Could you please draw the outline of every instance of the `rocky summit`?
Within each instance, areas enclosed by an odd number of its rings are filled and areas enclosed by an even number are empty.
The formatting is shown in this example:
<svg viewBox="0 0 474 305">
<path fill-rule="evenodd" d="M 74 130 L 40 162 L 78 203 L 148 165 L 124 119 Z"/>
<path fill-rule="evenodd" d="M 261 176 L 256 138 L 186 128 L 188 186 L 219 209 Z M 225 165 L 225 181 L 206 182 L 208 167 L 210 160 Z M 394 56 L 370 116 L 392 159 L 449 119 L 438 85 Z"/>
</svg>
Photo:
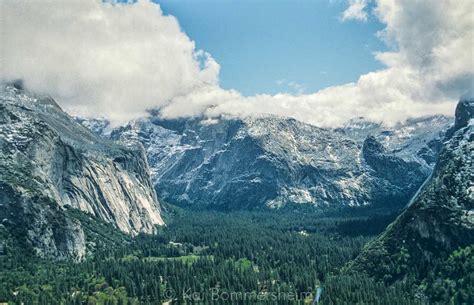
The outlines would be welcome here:
<svg viewBox="0 0 474 305">
<path fill-rule="evenodd" d="M 132 149 L 100 138 L 76 122 L 68 115 L 49 97 L 35 95 L 13 86 L 2 86 L 0 93 L 0 210 L 1 226 L 23 238 L 32 246 L 39 255 L 59 258 L 72 257 L 79 259 L 85 255 L 87 239 L 80 221 L 67 215 L 68 208 L 76 209 L 110 224 L 126 233 L 153 232 L 156 225 L 163 225 L 158 201 L 149 176 L 149 170 L 142 146 Z"/>
<path fill-rule="evenodd" d="M 199 118 L 189 119 L 163 120 L 156 114 L 148 118 L 136 120 L 118 128 L 111 129 L 101 120 L 78 120 L 85 126 L 102 135 L 127 143 L 141 143 L 145 148 L 152 172 L 152 178 L 159 198 L 171 203 L 189 207 L 226 209 L 242 209 L 265 206 L 278 207 L 289 204 L 308 204 L 319 208 L 373 206 L 399 209 L 406 204 L 430 174 L 439 151 L 444 133 L 452 120 L 441 115 L 409 120 L 404 123 L 389 127 L 360 118 L 350 121 L 343 128 L 331 129 L 320 128 L 288 118 L 271 116 L 237 119 L 204 120 Z"/>
</svg>

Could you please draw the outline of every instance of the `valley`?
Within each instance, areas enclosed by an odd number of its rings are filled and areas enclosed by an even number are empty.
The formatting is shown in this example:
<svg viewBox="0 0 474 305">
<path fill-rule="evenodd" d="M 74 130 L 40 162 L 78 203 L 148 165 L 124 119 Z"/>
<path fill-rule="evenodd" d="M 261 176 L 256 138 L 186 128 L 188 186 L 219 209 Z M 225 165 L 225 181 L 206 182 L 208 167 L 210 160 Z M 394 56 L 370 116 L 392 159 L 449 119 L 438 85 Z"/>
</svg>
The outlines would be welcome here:
<svg viewBox="0 0 474 305">
<path fill-rule="evenodd" d="M 305 0 L 299 1 L 195 0 L 0 0 L 0 305 L 474 305 L 474 0 Z"/>
<path fill-rule="evenodd" d="M 322 129 L 290 119 L 271 117 L 221 121 L 214 124 L 204 124 L 198 119 L 161 121 L 154 116 L 109 129 L 107 121 L 71 118 L 51 99 L 14 86 L 5 86 L 2 93 L 0 136 L 1 149 L 0 238 L 0 299 L 15 304 L 332 304 L 469 304 L 473 301 L 473 263 L 472 133 L 473 102 L 468 99 L 459 101 L 453 125 L 448 117 L 436 116 L 413 120 L 391 127 L 356 119 L 339 129 Z"/>
</svg>

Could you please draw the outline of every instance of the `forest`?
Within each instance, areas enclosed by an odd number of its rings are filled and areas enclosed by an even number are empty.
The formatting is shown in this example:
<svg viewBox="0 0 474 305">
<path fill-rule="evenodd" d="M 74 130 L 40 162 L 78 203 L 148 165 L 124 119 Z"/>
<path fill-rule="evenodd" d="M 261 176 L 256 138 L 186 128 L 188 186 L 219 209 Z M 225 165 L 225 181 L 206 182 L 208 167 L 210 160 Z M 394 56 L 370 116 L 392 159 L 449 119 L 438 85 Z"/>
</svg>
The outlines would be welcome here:
<svg viewBox="0 0 474 305">
<path fill-rule="evenodd" d="M 345 271 L 346 264 L 357 256 L 366 243 L 383 230 L 394 218 L 395 214 L 376 214 L 368 217 L 363 211 L 342 217 L 328 214 L 317 214 L 301 209 L 270 211 L 236 211 L 228 213 L 212 211 L 187 211 L 168 205 L 168 224 L 155 235 L 141 235 L 131 238 L 118 232 L 106 224 L 72 209 L 68 211 L 86 226 L 92 249 L 86 259 L 80 262 L 47 260 L 35 257 L 20 236 L 7 235 L 6 230 L 0 229 L 3 245 L 0 254 L 0 301 L 12 304 L 163 304 L 276 304 L 450 304 L 472 304 L 473 249 L 461 249 L 450 257 L 450 264 L 433 270 L 432 281 L 418 281 L 415 274 L 407 275 L 403 281 L 388 283 L 372 278 L 365 274 L 355 274 Z M 435 281 L 441 274 L 443 278 L 442 284 Z M 464 279 L 463 283 L 454 282 L 458 279 Z"/>
</svg>

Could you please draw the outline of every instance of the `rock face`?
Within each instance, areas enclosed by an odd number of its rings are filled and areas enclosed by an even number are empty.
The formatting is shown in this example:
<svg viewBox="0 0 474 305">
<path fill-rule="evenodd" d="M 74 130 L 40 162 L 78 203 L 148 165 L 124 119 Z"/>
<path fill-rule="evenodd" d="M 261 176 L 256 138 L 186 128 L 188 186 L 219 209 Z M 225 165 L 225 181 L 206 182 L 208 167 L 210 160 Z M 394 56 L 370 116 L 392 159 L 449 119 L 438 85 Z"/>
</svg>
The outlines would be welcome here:
<svg viewBox="0 0 474 305">
<path fill-rule="evenodd" d="M 242 119 L 225 119 L 214 121 L 196 119 L 178 120 L 162 120 L 155 116 L 145 119 L 138 120 L 111 131 L 108 137 L 128 143 L 140 142 L 144 145 L 152 171 L 152 177 L 159 199 L 184 206 L 207 207 L 222 209 L 236 209 L 260 206 L 278 207 L 288 203 L 309 204 L 320 207 L 380 205 L 397 209 L 407 202 L 431 172 L 438 153 L 443 131 L 447 129 L 450 119 L 438 116 L 414 120 L 390 128 L 360 119 L 351 121 L 342 129 L 325 129 L 302 123 L 293 119 L 272 116 Z M 104 130 L 103 124 L 98 122 L 88 123 L 83 121 L 84 125 L 100 126 L 94 130 Z"/>
<path fill-rule="evenodd" d="M 27 236 L 28 242 L 41 254 L 47 256 L 81 258 L 85 252 L 85 237 L 79 221 L 66 217 L 66 207 L 78 209 L 112 224 L 125 233 L 153 232 L 156 225 L 163 224 L 160 214 L 160 208 L 149 175 L 149 170 L 143 149 L 140 145 L 133 149 L 98 137 L 69 117 L 51 98 L 38 96 L 10 86 L 3 86 L 0 92 L 0 214 L 4 226 L 17 230 L 24 230 L 18 235 Z"/>
<path fill-rule="evenodd" d="M 360 256 L 350 265 L 349 269 L 366 272 L 372 275 L 393 281 L 401 279 L 407 274 L 416 269 L 421 274 L 426 274 L 435 261 L 445 258 L 458 248 L 474 245 L 474 168 L 473 164 L 474 152 L 474 100 L 463 100 L 457 105 L 455 125 L 449 130 L 433 174 L 413 200 L 411 205 L 388 227 L 384 233 L 368 245 Z"/>
</svg>

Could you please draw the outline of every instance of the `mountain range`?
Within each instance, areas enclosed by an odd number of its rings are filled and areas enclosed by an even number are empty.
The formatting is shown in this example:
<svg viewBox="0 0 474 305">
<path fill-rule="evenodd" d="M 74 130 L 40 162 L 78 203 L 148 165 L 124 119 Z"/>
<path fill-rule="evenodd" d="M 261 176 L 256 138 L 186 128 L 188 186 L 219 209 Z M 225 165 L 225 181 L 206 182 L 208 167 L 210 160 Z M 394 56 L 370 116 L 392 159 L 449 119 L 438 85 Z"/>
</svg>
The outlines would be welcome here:
<svg viewBox="0 0 474 305">
<path fill-rule="evenodd" d="M 117 298 L 109 293 L 116 288 L 122 299 L 145 302 L 150 294 L 157 300 L 167 301 L 163 284 L 178 289 L 186 281 L 214 279 L 206 285 L 211 288 L 229 273 L 239 287 L 243 284 L 258 290 L 258 281 L 268 281 L 277 289 L 295 284 L 301 291 L 322 282 L 328 289 L 324 302 L 375 302 L 379 296 L 383 304 L 397 299 L 395 292 L 403 294 L 403 302 L 472 304 L 473 296 L 474 210 L 474 99 L 462 98 L 457 107 L 454 119 L 438 115 L 407 120 L 391 126 L 357 117 L 340 128 L 319 128 L 287 117 L 267 116 L 209 119 L 201 118 L 163 119 L 158 111 L 151 111 L 149 116 L 113 128 L 106 119 L 88 119 L 67 115 L 52 98 L 26 91 L 20 83 L 0 86 L 0 262 L 5 270 L 0 275 L 9 287 L 0 289 L 0 295 L 7 299 L 32 300 L 32 296 L 84 301 L 106 291 L 108 298 Z M 39 257 L 67 262 L 56 272 L 79 272 L 83 284 L 57 288 L 55 294 L 45 292 L 43 283 L 56 284 L 63 275 L 45 274 L 39 268 L 52 268 L 46 259 L 44 264 L 27 260 L 24 268 L 19 251 L 32 251 L 28 258 Z M 148 277 L 147 289 L 136 291 L 137 284 Z M 298 270 L 299 276 L 294 278 L 285 261 Z M 298 248 L 298 254 L 290 254 L 289 244 Z M 66 267 L 70 259 L 80 263 Z M 23 285 L 32 280 L 33 290 Z M 36 271 L 28 275 L 23 271 L 29 268 Z M 357 287 L 366 287 L 363 296 Z M 309 263 L 313 272 L 305 272 Z M 161 274 L 168 274 L 164 283 Z"/>
<path fill-rule="evenodd" d="M 264 207 L 275 208 L 290 204 L 315 206 L 319 209 L 370 206 L 398 209 L 405 205 L 431 173 L 441 147 L 442 139 L 452 119 L 444 116 L 434 116 L 411 120 L 389 127 L 359 118 L 348 122 L 344 127 L 335 129 L 320 128 L 289 118 L 268 116 L 240 119 L 205 120 L 200 118 L 163 120 L 156 113 L 148 118 L 136 120 L 116 128 L 110 128 L 108 121 L 76 119 L 82 124 L 104 137 L 130 145 L 143 144 L 151 167 L 152 179 L 159 199 L 185 207 L 230 210 Z"/>
<path fill-rule="evenodd" d="M 275 209 L 285 206 L 310 206 L 316 211 L 359 208 L 398 210 L 410 205 L 383 236 L 401 232 L 397 227 L 416 227 L 420 236 L 438 237 L 446 242 L 454 240 L 463 234 L 447 234 L 441 227 L 430 230 L 428 223 L 445 223 L 450 231 L 453 220 L 461 228 L 466 228 L 472 220 L 471 202 L 472 172 L 470 164 L 472 156 L 472 103 L 464 100 L 459 104 L 454 125 L 450 117 L 434 116 L 412 119 L 390 127 L 358 117 L 339 128 L 320 128 L 288 118 L 272 116 L 261 116 L 249 118 L 223 118 L 216 120 L 197 118 L 163 120 L 156 111 L 149 116 L 112 129 L 108 120 L 74 118 L 65 113 L 51 98 L 33 94 L 18 86 L 6 85 L 1 90 L 0 143 L 0 189 L 2 226 L 17 233 L 42 256 L 83 258 L 87 252 L 87 235 L 80 219 L 71 215 L 71 209 L 104 222 L 127 234 L 154 233 L 156 225 L 164 225 L 159 200 L 186 208 L 228 210 L 251 209 Z M 449 195 L 450 207 L 435 202 L 426 203 L 429 198 L 442 198 Z M 371 257 L 368 249 L 354 264 L 363 266 L 364 256 Z M 448 165 L 452 172 L 449 177 L 440 174 Z M 441 220 L 430 217 L 439 214 L 448 218 Z M 425 216 L 416 215 L 422 204 Z M 445 208 L 457 215 L 436 211 Z M 386 236 L 372 244 L 384 244 Z"/>
</svg>

